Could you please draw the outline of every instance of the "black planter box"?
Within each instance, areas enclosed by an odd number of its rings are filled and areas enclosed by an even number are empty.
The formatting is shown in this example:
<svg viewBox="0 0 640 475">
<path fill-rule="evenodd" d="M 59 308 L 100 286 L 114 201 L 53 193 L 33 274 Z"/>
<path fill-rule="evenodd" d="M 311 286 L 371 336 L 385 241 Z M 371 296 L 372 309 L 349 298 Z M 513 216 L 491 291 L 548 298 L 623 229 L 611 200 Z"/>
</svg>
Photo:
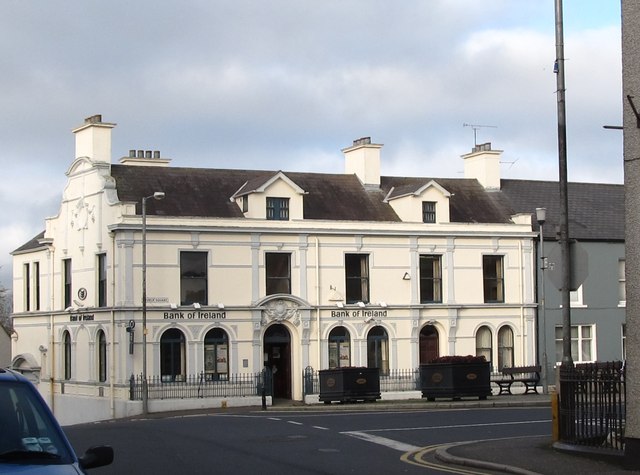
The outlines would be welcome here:
<svg viewBox="0 0 640 475">
<path fill-rule="evenodd" d="M 484 400 L 491 394 L 490 377 L 490 362 L 480 363 L 436 363 L 420 365 L 420 383 L 423 397 L 431 401 L 437 398 L 449 398 L 458 399 L 464 397 L 477 397 Z"/>
<path fill-rule="evenodd" d="M 323 370 L 319 370 L 320 390 L 319 400 L 327 404 L 333 401 L 347 402 L 366 401 L 372 402 L 381 398 L 380 387 L 379 368 L 368 368 L 348 367 Z"/>
</svg>

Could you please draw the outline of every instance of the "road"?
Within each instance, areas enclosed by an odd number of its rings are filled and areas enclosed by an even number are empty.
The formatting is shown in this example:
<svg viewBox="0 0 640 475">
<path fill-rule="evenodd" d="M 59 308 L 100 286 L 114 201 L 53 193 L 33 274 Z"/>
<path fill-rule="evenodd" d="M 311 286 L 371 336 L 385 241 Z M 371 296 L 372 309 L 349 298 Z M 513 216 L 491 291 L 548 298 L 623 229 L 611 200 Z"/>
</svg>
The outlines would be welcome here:
<svg viewBox="0 0 640 475">
<path fill-rule="evenodd" d="M 321 410 L 279 411 L 232 410 L 204 415 L 187 415 L 104 422 L 66 427 L 65 431 L 79 454 L 91 445 L 106 444 L 114 446 L 117 460 L 111 466 L 93 470 L 91 474 L 256 474 L 276 474 L 299 475 L 316 474 L 467 473 L 489 473 L 443 466 L 430 455 L 435 446 L 454 442 L 547 435 L 552 433 L 549 408 L 487 408 L 417 411 L 350 411 L 322 408 Z"/>
</svg>

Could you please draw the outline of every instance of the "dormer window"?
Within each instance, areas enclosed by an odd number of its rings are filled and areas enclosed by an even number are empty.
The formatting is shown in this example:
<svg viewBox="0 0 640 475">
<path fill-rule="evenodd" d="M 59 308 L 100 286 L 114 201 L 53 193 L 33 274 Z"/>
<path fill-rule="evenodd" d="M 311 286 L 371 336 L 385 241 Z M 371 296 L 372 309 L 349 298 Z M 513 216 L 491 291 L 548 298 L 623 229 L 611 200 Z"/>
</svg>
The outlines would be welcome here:
<svg viewBox="0 0 640 475">
<path fill-rule="evenodd" d="M 266 218 L 269 220 L 289 220 L 289 198 L 281 198 L 267 197 L 266 202 Z"/>
<path fill-rule="evenodd" d="M 422 201 L 422 217 L 424 223 L 436 223 L 436 202 L 430 201 Z"/>
</svg>

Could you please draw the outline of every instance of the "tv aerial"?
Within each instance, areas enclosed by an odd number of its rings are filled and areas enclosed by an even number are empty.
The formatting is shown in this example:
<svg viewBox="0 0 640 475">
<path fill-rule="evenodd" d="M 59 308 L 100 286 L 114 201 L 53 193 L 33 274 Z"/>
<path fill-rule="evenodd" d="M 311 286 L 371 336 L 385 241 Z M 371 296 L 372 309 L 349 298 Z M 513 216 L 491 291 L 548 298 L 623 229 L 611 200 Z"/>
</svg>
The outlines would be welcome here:
<svg viewBox="0 0 640 475">
<path fill-rule="evenodd" d="M 471 124 L 467 123 L 463 123 L 463 127 L 470 127 L 473 129 L 474 137 L 474 147 L 478 145 L 477 140 L 477 133 L 478 129 L 485 128 L 497 128 L 497 126 L 491 125 Z"/>
</svg>

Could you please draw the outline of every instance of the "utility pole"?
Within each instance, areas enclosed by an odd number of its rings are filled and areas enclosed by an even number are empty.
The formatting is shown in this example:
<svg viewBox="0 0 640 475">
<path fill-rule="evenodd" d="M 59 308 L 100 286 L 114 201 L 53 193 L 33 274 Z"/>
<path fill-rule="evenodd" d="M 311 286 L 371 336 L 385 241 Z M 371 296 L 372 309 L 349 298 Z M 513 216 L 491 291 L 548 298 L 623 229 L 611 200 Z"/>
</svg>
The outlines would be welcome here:
<svg viewBox="0 0 640 475">
<path fill-rule="evenodd" d="M 567 159 L 566 120 L 564 59 L 563 16 L 562 0 L 555 0 L 555 27 L 556 49 L 556 62 L 554 70 L 556 72 L 557 92 L 558 149 L 559 157 L 560 231 L 559 242 L 561 251 L 562 273 L 562 287 L 561 292 L 563 349 L 562 366 L 573 366 L 573 361 L 571 353 L 571 327 L 570 304 L 571 268 L 569 238 Z"/>
</svg>

